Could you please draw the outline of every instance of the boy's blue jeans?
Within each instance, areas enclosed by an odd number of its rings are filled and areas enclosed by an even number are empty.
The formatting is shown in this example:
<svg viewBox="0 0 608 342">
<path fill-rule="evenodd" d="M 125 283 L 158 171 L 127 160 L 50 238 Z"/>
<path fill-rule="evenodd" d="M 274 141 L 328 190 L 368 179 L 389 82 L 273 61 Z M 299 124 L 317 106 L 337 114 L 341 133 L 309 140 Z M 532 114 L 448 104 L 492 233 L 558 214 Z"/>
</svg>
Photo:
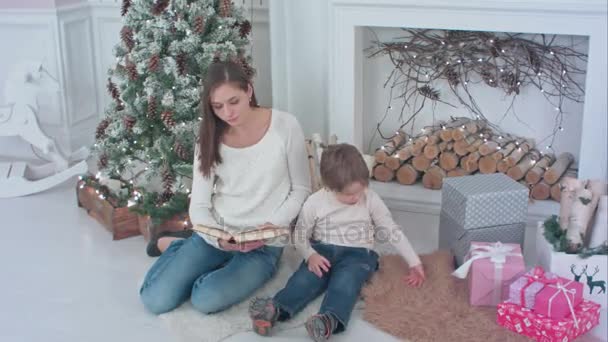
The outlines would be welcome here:
<svg viewBox="0 0 608 342">
<path fill-rule="evenodd" d="M 303 261 L 299 268 L 289 279 L 284 289 L 277 293 L 273 299 L 276 306 L 280 309 L 281 313 L 278 320 L 286 320 L 292 317 L 318 296 L 327 290 L 319 312 L 321 314 L 331 313 L 338 319 L 339 323 L 336 332 L 342 332 L 346 327 L 363 285 L 378 268 L 378 254 L 372 250 L 367 249 L 326 244 L 311 241 L 312 248 L 329 261 L 331 265 L 330 270 L 320 278 L 309 270 L 306 261 Z"/>
<path fill-rule="evenodd" d="M 245 299 L 272 277 L 276 270 L 283 249 L 279 247 L 266 246 L 246 253 L 224 251 L 210 245 L 195 232 L 189 239 L 175 240 L 153 265 L 147 273 L 140 291 L 140 297 L 145 307 L 152 313 L 159 314 L 173 310 L 189 298 L 196 309 L 203 313 L 211 313 L 221 311 Z"/>
</svg>

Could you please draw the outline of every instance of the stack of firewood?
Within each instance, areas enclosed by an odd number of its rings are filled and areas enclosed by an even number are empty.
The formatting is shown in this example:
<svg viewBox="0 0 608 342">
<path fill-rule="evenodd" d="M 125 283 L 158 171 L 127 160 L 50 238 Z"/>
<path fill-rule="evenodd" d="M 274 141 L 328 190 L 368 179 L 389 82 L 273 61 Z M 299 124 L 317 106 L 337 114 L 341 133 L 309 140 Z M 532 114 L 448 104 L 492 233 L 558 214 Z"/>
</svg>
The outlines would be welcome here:
<svg viewBox="0 0 608 342">
<path fill-rule="evenodd" d="M 441 189 L 443 178 L 481 173 L 485 174 L 501 172 L 529 187 L 531 196 L 536 199 L 553 199 L 559 201 L 560 195 L 559 181 L 565 176 L 577 176 L 569 169 L 575 158 L 569 153 L 563 153 L 556 158 L 551 154 L 543 154 L 534 147 L 534 143 L 527 139 L 497 133 L 484 121 L 465 118 L 455 118 L 447 122 L 442 122 L 431 127 L 424 127 L 420 135 L 412 137 L 401 131 L 396 132 L 387 142 L 376 150 L 374 156 L 375 164 L 372 171 L 373 177 L 377 180 L 385 182 L 395 180 L 401 184 L 412 185 L 421 179 L 424 186 L 431 189 Z"/>
</svg>

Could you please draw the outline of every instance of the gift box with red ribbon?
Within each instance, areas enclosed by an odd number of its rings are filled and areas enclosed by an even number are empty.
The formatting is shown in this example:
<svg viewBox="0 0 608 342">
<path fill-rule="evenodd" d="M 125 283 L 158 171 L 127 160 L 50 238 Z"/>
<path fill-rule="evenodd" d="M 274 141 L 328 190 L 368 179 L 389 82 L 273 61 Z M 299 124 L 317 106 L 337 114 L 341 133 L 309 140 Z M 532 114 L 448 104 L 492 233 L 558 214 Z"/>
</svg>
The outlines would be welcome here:
<svg viewBox="0 0 608 342">
<path fill-rule="evenodd" d="M 594 302 L 583 300 L 582 303 L 575 307 L 574 314 L 561 319 L 550 318 L 525 307 L 509 302 L 502 302 L 497 307 L 497 323 L 506 328 L 517 333 L 528 337 L 536 341 L 545 342 L 556 342 L 571 341 L 589 331 L 599 324 L 600 312 L 600 305 Z"/>
<path fill-rule="evenodd" d="M 527 272 L 509 285 L 509 301 L 516 304 L 532 309 L 534 307 L 536 295 L 549 283 L 558 277 L 554 274 L 546 271 L 541 267 L 537 266 Z"/>
</svg>

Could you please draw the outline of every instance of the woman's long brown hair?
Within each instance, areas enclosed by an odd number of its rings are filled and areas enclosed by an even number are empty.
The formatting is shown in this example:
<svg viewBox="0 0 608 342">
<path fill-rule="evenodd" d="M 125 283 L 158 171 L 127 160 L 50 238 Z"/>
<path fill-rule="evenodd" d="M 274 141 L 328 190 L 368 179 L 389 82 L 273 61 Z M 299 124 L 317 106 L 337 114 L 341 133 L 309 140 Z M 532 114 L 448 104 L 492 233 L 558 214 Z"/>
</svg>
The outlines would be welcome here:
<svg viewBox="0 0 608 342">
<path fill-rule="evenodd" d="M 199 171 L 206 177 L 210 176 L 212 168 L 222 163 L 222 159 L 219 150 L 222 137 L 228 127 L 228 125 L 216 115 L 211 106 L 210 99 L 210 94 L 219 86 L 226 83 L 230 83 L 247 92 L 248 88 L 252 83 L 250 78 L 239 64 L 229 61 L 223 62 L 216 62 L 210 65 L 206 74 L 200 99 L 200 108 L 202 120 L 199 128 L 199 132 L 197 141 L 199 153 L 197 157 L 200 164 Z M 255 97 L 255 92 L 253 92 L 249 105 L 254 108 L 259 106 Z"/>
</svg>

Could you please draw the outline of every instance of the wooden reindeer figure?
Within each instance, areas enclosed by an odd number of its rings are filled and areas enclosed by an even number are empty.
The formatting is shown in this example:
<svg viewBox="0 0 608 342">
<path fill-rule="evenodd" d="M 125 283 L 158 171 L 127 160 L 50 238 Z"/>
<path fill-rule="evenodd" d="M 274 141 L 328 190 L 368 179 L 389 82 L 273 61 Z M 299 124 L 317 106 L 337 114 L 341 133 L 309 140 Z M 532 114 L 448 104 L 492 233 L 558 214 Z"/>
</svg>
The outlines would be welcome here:
<svg viewBox="0 0 608 342">
<path fill-rule="evenodd" d="M 571 272 L 574 276 L 574 280 L 578 282 L 580 282 L 580 279 L 583 274 L 584 271 L 583 270 L 580 274 L 576 274 L 575 271 L 576 266 L 577 265 L 573 264 L 570 266 L 570 270 Z"/>
<path fill-rule="evenodd" d="M 589 294 L 593 294 L 593 290 L 596 286 L 600 288 L 600 292 L 596 293 L 598 294 L 602 293 L 606 293 L 606 281 L 601 280 L 597 281 L 593 281 L 593 277 L 599 272 L 599 268 L 597 265 L 594 270 L 595 272 L 591 275 L 589 275 L 585 272 L 587 272 L 587 266 L 585 266 L 584 271 L 585 276 L 586 275 L 587 281 L 587 285 L 588 285 L 590 290 Z"/>
</svg>

